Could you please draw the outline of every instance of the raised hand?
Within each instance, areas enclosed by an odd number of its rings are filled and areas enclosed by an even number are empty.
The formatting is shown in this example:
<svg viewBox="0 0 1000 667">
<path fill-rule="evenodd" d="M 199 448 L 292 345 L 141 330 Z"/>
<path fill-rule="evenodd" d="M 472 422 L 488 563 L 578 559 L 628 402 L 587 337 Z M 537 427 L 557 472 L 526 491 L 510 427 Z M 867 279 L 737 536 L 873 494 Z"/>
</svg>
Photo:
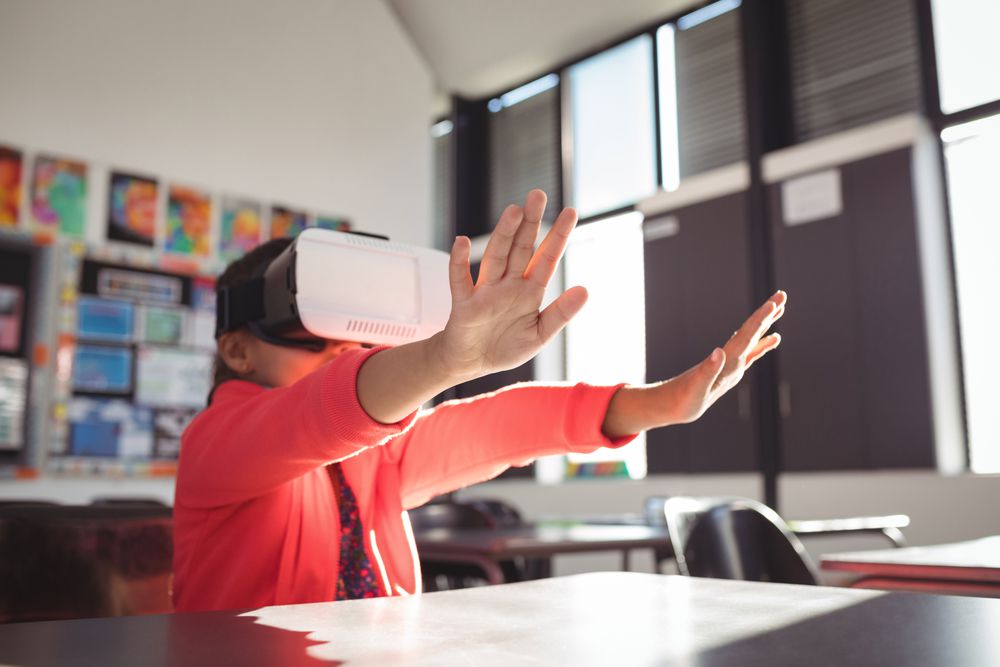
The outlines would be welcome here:
<svg viewBox="0 0 1000 667">
<path fill-rule="evenodd" d="M 564 208 L 536 251 L 535 245 L 546 203 L 546 193 L 536 189 L 528 194 L 523 208 L 512 204 L 502 214 L 488 242 L 480 267 L 478 279 L 473 283 L 470 270 L 470 240 L 466 237 L 457 237 L 451 252 L 450 273 L 452 308 L 449 320 L 439 339 L 439 353 L 450 374 L 468 379 L 518 366 L 534 356 L 583 306 L 587 298 L 586 290 L 580 286 L 569 289 L 542 311 L 541 306 L 546 287 L 553 276 L 577 221 L 576 211 Z"/>
<path fill-rule="evenodd" d="M 611 437 L 623 436 L 651 428 L 694 421 L 723 395 L 739 382 L 753 363 L 780 344 L 780 335 L 776 333 L 764 336 L 770 328 L 784 313 L 787 297 L 783 291 L 778 291 L 755 311 L 731 337 L 722 348 L 717 348 L 704 360 L 681 375 L 666 381 L 648 385 L 625 387 L 616 394 L 609 406 L 603 427 L 604 433 Z"/>
</svg>

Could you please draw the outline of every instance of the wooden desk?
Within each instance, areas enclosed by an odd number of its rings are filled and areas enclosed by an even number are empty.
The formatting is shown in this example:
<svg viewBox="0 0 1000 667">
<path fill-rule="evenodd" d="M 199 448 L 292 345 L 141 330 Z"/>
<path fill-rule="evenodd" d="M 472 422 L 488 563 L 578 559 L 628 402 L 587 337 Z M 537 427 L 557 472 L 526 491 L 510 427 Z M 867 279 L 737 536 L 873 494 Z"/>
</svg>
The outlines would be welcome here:
<svg viewBox="0 0 1000 667">
<path fill-rule="evenodd" d="M 0 625 L 0 664 L 124 666 L 308 665 L 339 664 L 354 667 L 393 665 L 654 665 L 745 666 L 825 665 L 990 666 L 1000 665 L 1000 601 L 996 600 L 714 580 L 634 573 L 600 573 L 399 598 L 265 608 L 248 613 L 222 612 Z"/>
<path fill-rule="evenodd" d="M 863 577 L 854 583 L 855 587 L 970 594 L 1000 597 L 1000 535 L 964 542 L 921 547 L 830 554 L 822 556 L 821 567 L 827 570 L 858 573 Z"/>
<path fill-rule="evenodd" d="M 434 529 L 415 533 L 415 539 L 421 559 L 438 562 L 471 564 L 481 568 L 491 584 L 506 583 L 499 562 L 518 557 L 549 559 L 560 554 L 606 551 L 621 551 L 623 556 L 622 570 L 629 570 L 629 555 L 631 550 L 641 548 L 671 551 L 669 533 L 665 527 L 625 525 L 584 525 L 539 524 L 500 529 Z"/>
</svg>

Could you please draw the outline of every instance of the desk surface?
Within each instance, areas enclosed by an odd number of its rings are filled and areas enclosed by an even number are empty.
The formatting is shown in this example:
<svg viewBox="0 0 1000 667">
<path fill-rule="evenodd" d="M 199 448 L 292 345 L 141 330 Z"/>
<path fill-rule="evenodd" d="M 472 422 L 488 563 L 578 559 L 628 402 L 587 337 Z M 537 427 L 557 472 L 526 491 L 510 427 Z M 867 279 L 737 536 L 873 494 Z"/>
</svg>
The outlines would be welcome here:
<svg viewBox="0 0 1000 667">
<path fill-rule="evenodd" d="M 474 555 L 500 559 L 513 556 L 546 557 L 561 553 L 658 547 L 670 549 L 669 533 L 665 527 L 625 525 L 552 525 L 540 524 L 498 529 L 434 529 L 415 533 L 415 540 L 422 557 L 445 552 L 456 555 Z"/>
<path fill-rule="evenodd" d="M 993 536 L 975 540 L 957 543 L 930 546 L 830 554 L 822 556 L 821 564 L 824 569 L 862 573 L 866 575 L 900 578 L 927 579 L 950 581 L 1000 582 L 1000 536 Z"/>
<path fill-rule="evenodd" d="M 265 608 L 243 614 L 224 612 L 51 622 L 0 626 L 0 663 L 36 667 L 48 665 L 247 665 L 478 665 L 592 665 L 779 666 L 808 664 L 996 666 L 1000 661 L 1000 600 L 712 580 L 636 573 L 598 573 L 402 598 L 394 598 Z"/>
</svg>

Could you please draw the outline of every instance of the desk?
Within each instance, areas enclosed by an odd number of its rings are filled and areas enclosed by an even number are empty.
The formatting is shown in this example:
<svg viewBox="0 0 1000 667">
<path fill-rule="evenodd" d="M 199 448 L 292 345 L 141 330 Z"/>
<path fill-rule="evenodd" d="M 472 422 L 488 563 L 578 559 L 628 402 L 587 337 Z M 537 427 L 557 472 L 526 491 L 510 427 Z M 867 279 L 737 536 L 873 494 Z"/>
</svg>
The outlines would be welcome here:
<svg viewBox="0 0 1000 667">
<path fill-rule="evenodd" d="M 643 548 L 671 551 L 669 533 L 665 527 L 625 525 L 553 525 L 540 524 L 498 529 L 434 529 L 415 533 L 415 540 L 421 560 L 471 564 L 481 568 L 491 584 L 505 583 L 499 562 L 518 557 L 549 559 L 558 554 L 605 551 L 621 551 L 623 555 L 623 570 L 629 570 L 629 554 L 632 549 Z"/>
<path fill-rule="evenodd" d="M 858 587 L 970 594 L 1000 597 L 1000 535 L 970 541 L 923 547 L 854 552 L 824 555 L 821 560 L 822 569 L 857 573 L 863 576 L 854 585 Z"/>
<path fill-rule="evenodd" d="M 1000 601 L 995 600 L 702 579 L 635 573 L 598 573 L 416 596 L 266 608 L 246 613 L 222 612 L 0 625 L 0 663 L 38 667 L 54 665 L 150 666 L 282 665 L 286 666 L 340 664 L 350 667 L 452 665 L 658 665 L 774 667 L 808 664 L 994 667 L 1000 663 Z"/>
</svg>

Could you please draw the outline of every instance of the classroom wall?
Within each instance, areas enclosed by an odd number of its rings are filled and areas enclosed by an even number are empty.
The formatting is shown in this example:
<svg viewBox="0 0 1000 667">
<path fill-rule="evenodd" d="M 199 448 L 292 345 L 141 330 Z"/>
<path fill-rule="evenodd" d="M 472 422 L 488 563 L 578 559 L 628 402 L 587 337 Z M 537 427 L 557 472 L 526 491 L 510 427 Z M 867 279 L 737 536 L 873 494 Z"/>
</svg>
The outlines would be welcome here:
<svg viewBox="0 0 1000 667">
<path fill-rule="evenodd" d="M 33 152 L 44 150 L 221 192 L 240 194 L 352 219 L 357 228 L 385 233 L 398 240 L 423 244 L 432 243 L 429 122 L 433 107 L 433 78 L 395 16 L 382 1 L 344 0 L 171 0 L 87 0 L 0 0 L 0 141 Z M 91 178 L 91 184 L 104 189 L 106 178 Z"/>
<path fill-rule="evenodd" d="M 30 157 L 42 151 L 81 159 L 89 164 L 88 241 L 99 244 L 103 240 L 108 170 L 118 168 L 208 190 L 214 195 L 233 194 L 350 218 L 357 229 L 382 232 L 397 240 L 424 245 L 432 244 L 430 120 L 434 102 L 433 77 L 385 2 L 357 0 L 170 0 L 87 0 L 0 0 L 0 143 L 22 149 Z M 172 480 L 46 479 L 26 482 L 0 481 L 0 497 L 46 497 L 69 502 L 85 502 L 95 495 L 145 495 L 172 499 Z"/>
</svg>

